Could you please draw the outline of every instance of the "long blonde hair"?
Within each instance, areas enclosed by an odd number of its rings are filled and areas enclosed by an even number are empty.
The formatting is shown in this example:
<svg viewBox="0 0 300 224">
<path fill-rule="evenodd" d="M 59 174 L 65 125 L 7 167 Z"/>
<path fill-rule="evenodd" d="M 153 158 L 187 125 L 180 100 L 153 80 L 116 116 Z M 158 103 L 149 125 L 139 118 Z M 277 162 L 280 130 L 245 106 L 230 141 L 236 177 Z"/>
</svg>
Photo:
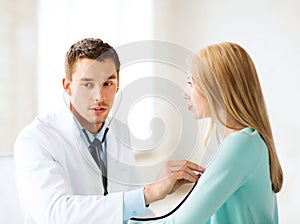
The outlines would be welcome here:
<svg viewBox="0 0 300 224">
<path fill-rule="evenodd" d="M 253 62 L 247 52 L 240 46 L 234 43 L 225 42 L 223 43 L 211 45 L 199 51 L 197 56 L 193 62 L 193 76 L 207 99 L 211 109 L 212 117 L 212 121 L 216 121 L 229 128 L 234 129 L 238 126 L 246 127 L 250 127 L 258 131 L 265 142 L 267 146 L 269 154 L 270 174 L 272 184 L 272 188 L 275 193 L 281 191 L 283 180 L 283 173 L 276 151 L 273 136 L 263 95 L 258 76 Z"/>
</svg>

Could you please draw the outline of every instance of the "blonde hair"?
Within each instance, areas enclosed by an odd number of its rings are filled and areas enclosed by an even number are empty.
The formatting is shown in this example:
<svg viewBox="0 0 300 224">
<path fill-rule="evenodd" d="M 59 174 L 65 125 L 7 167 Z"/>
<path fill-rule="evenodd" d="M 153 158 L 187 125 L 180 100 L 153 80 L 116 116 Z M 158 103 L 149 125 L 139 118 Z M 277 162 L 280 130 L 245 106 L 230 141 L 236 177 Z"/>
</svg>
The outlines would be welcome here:
<svg viewBox="0 0 300 224">
<path fill-rule="evenodd" d="M 272 184 L 272 188 L 275 193 L 281 191 L 283 180 L 283 173 L 276 151 L 271 128 L 263 95 L 258 76 L 253 62 L 247 52 L 240 46 L 234 43 L 226 42 L 218 44 L 211 45 L 199 51 L 197 56 L 193 61 L 193 76 L 207 100 L 211 109 L 212 117 L 212 122 L 218 122 L 228 128 L 235 129 L 238 127 L 250 127 L 258 131 L 265 142 L 267 146 L 269 154 L 270 174 Z"/>
</svg>

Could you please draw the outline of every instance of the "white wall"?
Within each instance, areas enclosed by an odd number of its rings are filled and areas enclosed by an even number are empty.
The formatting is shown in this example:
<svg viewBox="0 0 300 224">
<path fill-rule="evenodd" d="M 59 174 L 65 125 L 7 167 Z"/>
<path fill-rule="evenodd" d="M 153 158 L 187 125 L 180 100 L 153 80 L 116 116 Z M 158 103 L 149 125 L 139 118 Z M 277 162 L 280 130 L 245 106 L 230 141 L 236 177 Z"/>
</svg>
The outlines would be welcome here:
<svg viewBox="0 0 300 224">
<path fill-rule="evenodd" d="M 55 0 L 51 1 L 45 0 L 39 0 L 39 15 L 38 48 L 39 52 L 38 71 L 39 77 L 38 90 L 38 111 L 42 113 L 57 105 L 58 101 L 61 101 L 63 92 L 61 80 L 64 75 L 64 58 L 67 51 L 72 44 L 84 38 L 91 37 L 95 37 L 99 38 L 115 47 L 117 47 L 132 41 L 139 40 L 150 39 L 152 32 L 152 12 L 150 0 L 143 1 L 138 1 L 112 0 L 108 1 L 104 0 L 88 0 L 84 2 L 77 0 Z"/>
<path fill-rule="evenodd" d="M 24 1 L 16 0 L 12 1 L 6 0 L 0 0 L 0 50 L 1 54 L 0 67 L 0 134 L 1 141 L 0 146 L 0 152 L 11 152 L 13 147 L 13 143 L 18 133 L 25 124 L 32 120 L 36 111 L 37 105 L 36 98 L 37 100 L 36 88 L 37 70 L 36 66 L 37 56 L 37 0 Z"/>
</svg>

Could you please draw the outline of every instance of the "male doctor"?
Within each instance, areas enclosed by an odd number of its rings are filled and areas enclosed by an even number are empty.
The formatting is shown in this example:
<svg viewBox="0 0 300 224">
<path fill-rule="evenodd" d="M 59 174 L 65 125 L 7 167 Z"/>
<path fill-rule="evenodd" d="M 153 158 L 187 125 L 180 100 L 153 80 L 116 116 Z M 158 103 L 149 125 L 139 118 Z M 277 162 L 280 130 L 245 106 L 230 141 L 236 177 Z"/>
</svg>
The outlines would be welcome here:
<svg viewBox="0 0 300 224">
<path fill-rule="evenodd" d="M 26 224 L 69 224 L 92 224 L 96 223 L 119 224 L 125 222 L 131 217 L 143 214 L 150 203 L 164 198 L 167 194 L 171 193 L 184 183 L 195 182 L 198 178 L 195 172 L 204 172 L 203 168 L 189 161 L 171 161 L 166 164 L 166 178 L 141 188 L 133 189 L 130 185 L 132 179 L 137 177 L 121 161 L 134 161 L 134 153 L 119 140 L 129 138 L 128 128 L 119 121 L 113 120 L 114 124 L 111 129 L 116 128 L 117 132 L 112 130 L 106 131 L 111 119 L 107 118 L 113 104 L 115 96 L 118 91 L 120 63 L 116 51 L 108 44 L 99 39 L 88 38 L 80 41 L 71 46 L 66 55 L 65 62 L 66 77 L 62 81 L 64 89 L 69 97 L 69 104 L 65 109 L 39 116 L 20 133 L 16 140 L 14 149 L 16 178 L 17 186 Z"/>
</svg>

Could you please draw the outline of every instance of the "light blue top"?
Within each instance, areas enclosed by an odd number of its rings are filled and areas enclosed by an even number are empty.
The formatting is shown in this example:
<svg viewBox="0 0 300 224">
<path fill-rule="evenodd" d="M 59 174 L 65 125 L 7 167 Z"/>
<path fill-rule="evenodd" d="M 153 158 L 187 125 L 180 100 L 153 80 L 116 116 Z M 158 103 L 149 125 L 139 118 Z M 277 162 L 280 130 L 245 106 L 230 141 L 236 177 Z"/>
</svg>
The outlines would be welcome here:
<svg viewBox="0 0 300 224">
<path fill-rule="evenodd" d="M 191 194 L 182 206 L 172 215 L 162 220 L 147 222 L 148 223 L 163 223 L 167 224 L 171 223 L 182 224 L 225 224 L 229 223 L 248 224 L 269 224 L 278 223 L 278 214 L 276 196 L 272 190 L 269 169 L 269 162 L 267 146 L 257 131 L 250 128 L 244 128 L 241 131 L 228 135 L 219 147 L 218 151 L 203 175 L 200 178 L 197 185 Z M 143 223 L 141 222 L 131 222 L 134 223 Z"/>
</svg>

